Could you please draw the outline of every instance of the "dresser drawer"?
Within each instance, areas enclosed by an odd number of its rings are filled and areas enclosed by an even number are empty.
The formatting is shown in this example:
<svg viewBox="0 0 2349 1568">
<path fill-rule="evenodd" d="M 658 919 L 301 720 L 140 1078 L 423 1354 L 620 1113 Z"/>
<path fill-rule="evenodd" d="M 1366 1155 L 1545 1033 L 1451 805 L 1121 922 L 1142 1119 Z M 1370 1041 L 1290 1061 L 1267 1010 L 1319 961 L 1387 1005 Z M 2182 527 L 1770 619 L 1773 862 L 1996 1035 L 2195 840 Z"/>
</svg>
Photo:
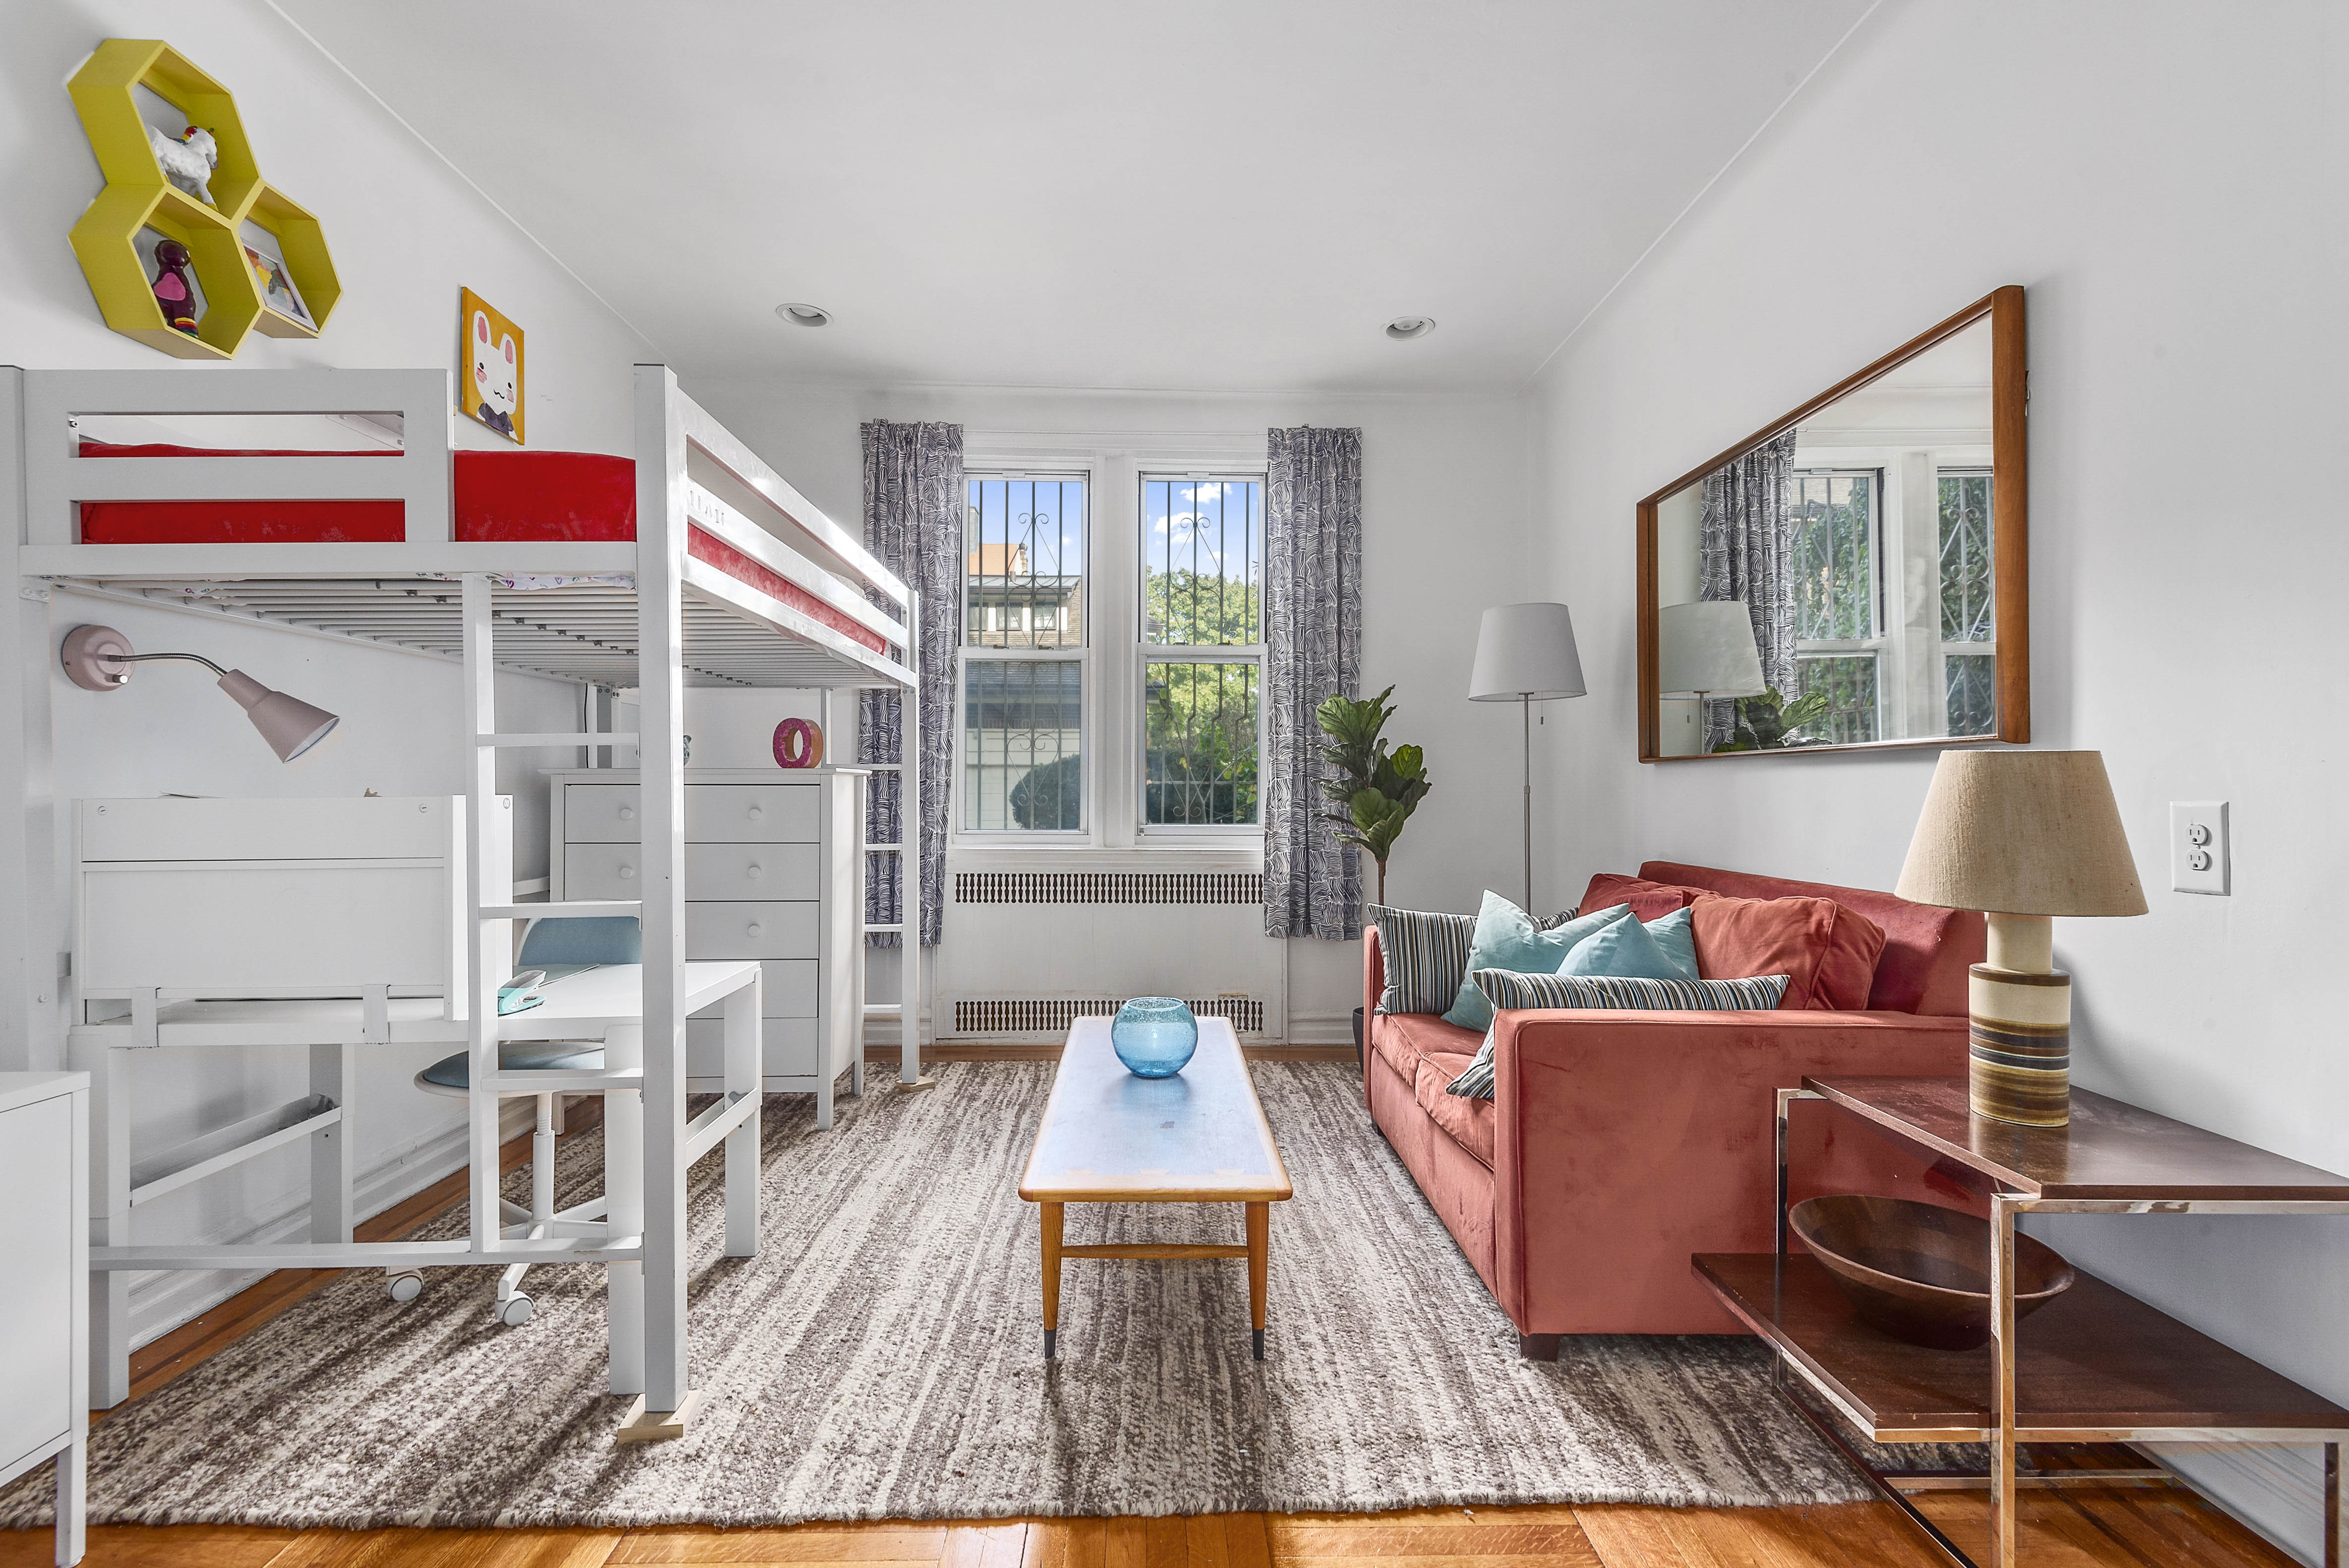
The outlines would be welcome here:
<svg viewBox="0 0 2349 1568">
<path fill-rule="evenodd" d="M 574 785 L 566 786 L 564 802 L 564 838 L 571 842 L 636 842 L 641 835 L 639 788 L 633 785 Z"/>
<path fill-rule="evenodd" d="M 685 836 L 689 841 L 714 842 L 769 841 L 813 842 L 819 838 L 818 788 L 812 784 L 709 785 L 686 786 Z"/>
<path fill-rule="evenodd" d="M 684 836 L 688 841 L 813 842 L 818 837 L 818 787 L 812 784 L 705 785 L 686 785 Z M 635 842 L 641 837 L 640 788 L 631 784 L 572 784 L 565 788 L 564 836 L 567 842 Z"/>
<path fill-rule="evenodd" d="M 812 900 L 818 897 L 818 847 L 811 843 L 753 843 L 750 844 L 687 844 L 685 851 L 685 897 L 688 900 L 761 900 L 769 902 Z M 640 847 L 635 843 L 569 843 L 564 850 L 565 897 L 571 899 L 636 899 L 643 896 Z"/>
<path fill-rule="evenodd" d="M 717 843 L 695 842 L 686 845 L 687 899 L 696 901 L 806 901 L 819 898 L 819 846 L 812 842 Z"/>
<path fill-rule="evenodd" d="M 813 960 L 818 954 L 820 906 L 815 903 L 688 903 L 685 906 L 685 938 L 688 960 L 797 958 Z"/>
</svg>

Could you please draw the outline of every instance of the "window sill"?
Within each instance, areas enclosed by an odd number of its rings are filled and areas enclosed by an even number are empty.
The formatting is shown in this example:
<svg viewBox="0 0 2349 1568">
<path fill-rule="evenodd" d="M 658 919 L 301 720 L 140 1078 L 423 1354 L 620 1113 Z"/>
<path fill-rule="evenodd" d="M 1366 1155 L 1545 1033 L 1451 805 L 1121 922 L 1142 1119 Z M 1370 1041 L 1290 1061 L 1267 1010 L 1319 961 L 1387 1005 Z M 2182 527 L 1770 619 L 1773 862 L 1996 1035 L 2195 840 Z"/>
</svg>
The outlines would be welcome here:
<svg viewBox="0 0 2349 1568">
<path fill-rule="evenodd" d="M 947 852 L 948 869 L 975 870 L 1133 871 L 1140 869 L 1261 872 L 1264 856 L 1261 840 L 1222 840 L 1209 841 L 1154 842 L 1130 846 L 950 844 Z"/>
</svg>

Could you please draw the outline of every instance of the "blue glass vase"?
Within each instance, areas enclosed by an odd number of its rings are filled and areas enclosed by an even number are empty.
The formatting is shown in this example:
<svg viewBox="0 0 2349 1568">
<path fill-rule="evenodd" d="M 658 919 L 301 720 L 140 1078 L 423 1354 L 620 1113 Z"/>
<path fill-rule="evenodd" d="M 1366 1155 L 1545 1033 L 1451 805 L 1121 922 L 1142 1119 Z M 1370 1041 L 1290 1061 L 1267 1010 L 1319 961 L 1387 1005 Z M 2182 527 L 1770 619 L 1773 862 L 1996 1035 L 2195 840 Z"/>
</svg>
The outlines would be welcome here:
<svg viewBox="0 0 2349 1568">
<path fill-rule="evenodd" d="M 1195 1052 L 1198 1025 L 1190 1008 L 1181 1000 L 1164 997 L 1141 997 L 1127 1001 L 1116 1015 L 1111 1031 L 1113 1048 L 1120 1060 L 1133 1075 L 1147 1078 L 1164 1078 L 1180 1072 Z"/>
</svg>

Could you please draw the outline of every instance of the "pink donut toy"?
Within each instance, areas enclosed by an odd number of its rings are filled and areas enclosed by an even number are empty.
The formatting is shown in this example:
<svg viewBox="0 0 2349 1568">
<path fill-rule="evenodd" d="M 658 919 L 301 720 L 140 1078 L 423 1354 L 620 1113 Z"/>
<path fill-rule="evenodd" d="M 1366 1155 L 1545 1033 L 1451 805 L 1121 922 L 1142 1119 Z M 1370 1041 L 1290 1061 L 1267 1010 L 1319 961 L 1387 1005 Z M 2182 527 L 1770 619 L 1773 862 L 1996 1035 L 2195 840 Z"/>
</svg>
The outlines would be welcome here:
<svg viewBox="0 0 2349 1568">
<path fill-rule="evenodd" d="M 821 727 L 815 722 L 792 717 L 779 723 L 773 734 L 772 751 L 777 766 L 785 769 L 812 769 L 822 766 L 824 755 L 824 738 Z"/>
</svg>

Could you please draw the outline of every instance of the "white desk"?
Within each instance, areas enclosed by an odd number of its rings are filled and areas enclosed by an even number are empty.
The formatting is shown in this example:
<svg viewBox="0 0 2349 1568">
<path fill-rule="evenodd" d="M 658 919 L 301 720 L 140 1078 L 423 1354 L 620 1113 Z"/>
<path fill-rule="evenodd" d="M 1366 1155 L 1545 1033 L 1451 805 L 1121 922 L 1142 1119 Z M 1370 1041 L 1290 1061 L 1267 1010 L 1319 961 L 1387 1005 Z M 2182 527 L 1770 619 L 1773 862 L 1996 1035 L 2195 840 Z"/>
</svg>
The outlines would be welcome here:
<svg viewBox="0 0 2349 1568">
<path fill-rule="evenodd" d="M 139 1270 L 505 1266 L 518 1261 L 604 1263 L 610 1292 L 612 1392 L 643 1391 L 642 1239 L 644 1226 L 642 966 L 608 965 L 548 984 L 541 1006 L 500 1018 L 502 1040 L 602 1039 L 605 1066 L 599 1071 L 494 1074 L 490 1084 L 519 1092 L 595 1092 L 605 1096 L 606 1215 L 598 1234 L 531 1238 L 476 1235 L 444 1242 L 354 1242 L 348 1095 L 357 1049 L 382 1045 L 467 1043 L 465 1022 L 447 1019 L 440 998 L 394 998 L 382 988 L 363 998 L 157 1001 L 152 991 L 134 995 L 131 1018 L 70 1029 L 72 1057 L 92 1080 L 91 1368 L 93 1403 L 108 1408 L 129 1398 L 127 1272 Z M 129 1054 L 141 1049 L 254 1046 L 306 1047 L 311 1056 L 311 1094 L 133 1164 L 129 1135 Z M 687 964 L 685 1010 L 723 1005 L 725 1087 L 718 1101 L 688 1123 L 682 1142 L 688 1165 L 726 1142 L 727 1255 L 755 1255 L 758 1227 L 758 1135 L 761 966 L 750 961 Z M 131 1244 L 129 1226 L 133 1208 L 274 1149 L 307 1139 L 313 1150 L 310 1239 L 270 1244 Z"/>
</svg>

